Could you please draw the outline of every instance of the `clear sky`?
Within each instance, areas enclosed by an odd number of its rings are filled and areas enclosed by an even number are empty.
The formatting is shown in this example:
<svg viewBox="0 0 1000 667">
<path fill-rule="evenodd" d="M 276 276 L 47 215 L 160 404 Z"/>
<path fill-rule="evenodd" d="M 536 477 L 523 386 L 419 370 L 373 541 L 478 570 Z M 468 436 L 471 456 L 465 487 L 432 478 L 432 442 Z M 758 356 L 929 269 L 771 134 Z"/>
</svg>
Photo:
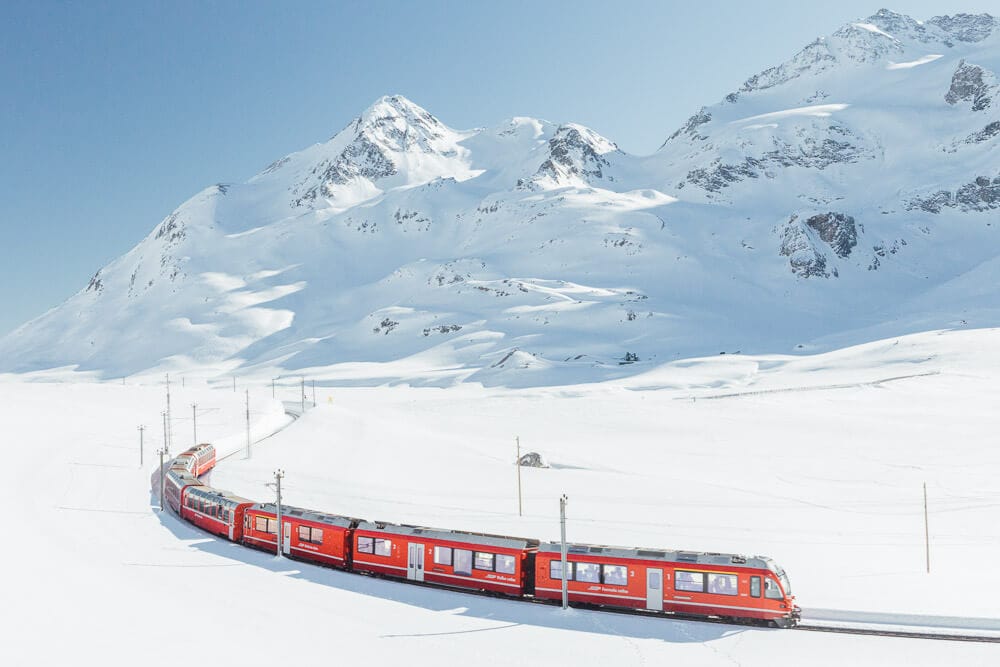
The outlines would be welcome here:
<svg viewBox="0 0 1000 667">
<path fill-rule="evenodd" d="M 456 129 L 492 125 L 517 114 L 589 125 L 631 153 L 649 154 L 698 107 L 715 103 L 753 74 L 788 58 L 813 39 L 878 10 L 880 0 L 815 3 L 796 1 L 566 1 L 441 2 L 436 0 L 324 2 L 101 1 L 57 2 L 8 0 L 0 5 L 0 335 L 55 306 L 83 287 L 98 268 L 130 249 L 181 202 L 213 182 L 242 182 L 281 156 L 330 137 L 381 95 L 402 93 Z M 998 11 L 995 0 L 943 1 L 901 0 L 889 8 L 922 20 L 943 13 Z"/>
</svg>

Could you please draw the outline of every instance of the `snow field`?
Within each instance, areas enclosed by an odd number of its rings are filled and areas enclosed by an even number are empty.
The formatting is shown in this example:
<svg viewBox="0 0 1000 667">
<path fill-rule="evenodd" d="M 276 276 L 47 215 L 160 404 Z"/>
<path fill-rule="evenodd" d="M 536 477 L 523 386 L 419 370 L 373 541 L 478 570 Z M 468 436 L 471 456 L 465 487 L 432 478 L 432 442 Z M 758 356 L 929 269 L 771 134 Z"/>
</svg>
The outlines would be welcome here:
<svg viewBox="0 0 1000 667">
<path fill-rule="evenodd" d="M 765 553 L 786 567 L 802 606 L 998 617 L 983 591 L 998 590 L 987 566 L 997 551 L 997 455 L 988 442 L 998 379 L 996 331 L 925 335 L 801 359 L 712 358 L 668 366 L 626 382 L 520 391 L 477 388 L 330 388 L 318 391 L 319 407 L 255 448 L 248 462 L 238 452 L 213 473 L 215 485 L 264 501 L 274 467 L 286 469 L 286 502 L 371 518 L 547 537 L 558 536 L 558 493 L 569 494 L 569 533 L 573 540 Z M 761 630 L 559 609 L 410 586 L 312 567 L 228 544 L 153 510 L 148 485 L 153 445 L 139 468 L 137 423 L 151 424 L 148 441 L 157 442 L 163 387 L 26 382 L 8 376 L 0 382 L 1 430 L 9 481 L 1 491 L 13 530 L 2 556 L 6 610 L 0 652 L 3 664 L 34 665 L 99 660 L 105 665 L 176 664 L 179 655 L 252 665 L 330 658 L 418 664 L 681 664 L 686 665 L 997 664 L 997 646 Z M 188 445 L 184 416 L 193 401 L 205 408 L 198 434 L 236 452 L 242 447 L 243 395 L 241 391 L 174 388 L 175 452 Z M 523 449 L 543 452 L 553 468 L 524 471 L 525 517 L 516 517 L 513 436 L 520 435 Z M 254 426 L 260 438 L 281 421 L 266 379 L 250 389 Z M 922 574 L 922 481 L 931 491 L 932 575 Z M 900 376 L 906 364 L 914 377 L 881 383 L 877 379 Z"/>
</svg>

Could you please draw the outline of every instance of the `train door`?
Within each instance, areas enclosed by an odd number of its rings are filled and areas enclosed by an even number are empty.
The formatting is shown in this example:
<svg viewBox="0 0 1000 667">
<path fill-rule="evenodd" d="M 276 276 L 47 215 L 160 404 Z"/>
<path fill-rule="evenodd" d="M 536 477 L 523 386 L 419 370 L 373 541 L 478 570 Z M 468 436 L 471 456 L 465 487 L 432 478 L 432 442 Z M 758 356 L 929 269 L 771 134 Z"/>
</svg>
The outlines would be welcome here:
<svg viewBox="0 0 1000 667">
<path fill-rule="evenodd" d="M 420 582 L 424 581 L 424 545 L 420 544 L 410 543 L 408 544 L 407 579 Z"/>
<path fill-rule="evenodd" d="M 291 523 L 287 521 L 283 521 L 283 530 L 282 553 L 286 555 L 290 554 L 291 540 Z"/>
<path fill-rule="evenodd" d="M 646 573 L 646 608 L 650 610 L 663 611 L 663 569 L 647 568 Z"/>
</svg>

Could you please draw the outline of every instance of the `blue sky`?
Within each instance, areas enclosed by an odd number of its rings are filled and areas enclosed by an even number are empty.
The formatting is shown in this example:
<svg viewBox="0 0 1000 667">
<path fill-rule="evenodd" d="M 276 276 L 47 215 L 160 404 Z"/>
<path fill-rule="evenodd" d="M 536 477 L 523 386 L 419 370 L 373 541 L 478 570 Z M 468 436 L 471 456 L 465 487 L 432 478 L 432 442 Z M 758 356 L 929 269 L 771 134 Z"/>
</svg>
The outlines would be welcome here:
<svg viewBox="0 0 1000 667">
<path fill-rule="evenodd" d="M 180 203 L 210 183 L 244 181 L 278 157 L 331 137 L 380 95 L 402 93 L 456 129 L 492 125 L 517 114 L 589 125 L 632 153 L 650 153 L 698 107 L 716 102 L 751 75 L 788 58 L 812 39 L 878 10 L 878 2 L 646 2 L 431 2 L 156 2 L 84 2 L 7 2 L 0 4 L 0 123 L 3 145 L 0 176 L 0 335 L 55 306 L 83 287 L 98 268 L 130 249 Z M 936 15 L 997 10 L 994 2 L 924 2 L 898 2 L 889 8 L 922 19 Z"/>
</svg>

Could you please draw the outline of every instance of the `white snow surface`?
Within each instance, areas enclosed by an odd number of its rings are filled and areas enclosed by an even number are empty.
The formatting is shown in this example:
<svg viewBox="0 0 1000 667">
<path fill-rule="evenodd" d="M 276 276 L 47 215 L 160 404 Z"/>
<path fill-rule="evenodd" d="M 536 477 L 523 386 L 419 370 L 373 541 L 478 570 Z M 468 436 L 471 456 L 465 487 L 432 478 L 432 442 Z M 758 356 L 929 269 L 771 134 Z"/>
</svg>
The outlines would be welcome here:
<svg viewBox="0 0 1000 667">
<path fill-rule="evenodd" d="M 1000 326 L 1000 172 L 996 161 L 1000 129 L 1000 28 L 994 16 L 961 14 L 919 21 L 884 9 L 808 44 L 787 61 L 751 77 L 727 98 L 699 110 L 651 156 L 629 155 L 588 127 L 519 116 L 488 127 L 457 131 L 401 95 L 380 98 L 329 140 L 285 156 L 245 183 L 211 185 L 172 211 L 134 249 L 99 270 L 87 288 L 0 340 L 0 372 L 50 372 L 108 379 L 143 372 L 184 371 L 219 378 L 238 368 L 242 375 L 321 374 L 371 386 L 387 378 L 445 386 L 466 381 L 512 387 L 553 386 L 634 376 L 673 360 L 722 353 L 772 354 L 834 349 L 890 336 L 962 325 Z"/>
<path fill-rule="evenodd" d="M 568 538 L 577 541 L 770 555 L 786 568 L 799 603 L 820 618 L 862 618 L 860 610 L 904 625 L 914 615 L 965 617 L 969 626 L 1000 627 L 1000 572 L 992 565 L 1000 548 L 1000 451 L 994 445 L 1000 373 L 1000 330 L 932 331 L 813 355 L 717 356 L 667 363 L 618 381 L 519 389 L 464 384 L 444 389 L 418 386 L 316 387 L 317 406 L 290 425 L 280 403 L 299 404 L 299 379 L 279 380 L 275 400 L 268 378 L 211 387 L 193 378 L 172 376 L 174 452 L 193 442 L 190 403 L 198 404 L 198 437 L 234 454 L 213 471 L 211 483 L 254 499 L 271 500 L 272 471 L 284 468 L 286 503 L 373 519 L 557 539 L 559 494 L 568 493 Z M 56 383 L 58 375 L 0 376 L 0 439 L 9 482 L 1 490 L 10 528 L 1 559 L 6 606 L 0 661 L 6 665 L 48 665 L 82 661 L 110 665 L 175 665 L 180 659 L 219 664 L 269 665 L 325 659 L 373 663 L 523 665 L 996 665 L 998 645 L 865 637 L 734 627 L 555 608 L 435 590 L 337 572 L 244 549 L 198 531 L 171 514 L 155 512 L 149 486 L 164 399 L 163 377 L 147 376 L 112 382 Z M 552 467 L 523 470 L 524 516 L 516 515 L 514 436 L 526 451 L 539 451 Z M 928 489 L 932 573 L 925 574 L 922 484 Z M 249 461 L 244 454 L 244 389 L 249 390 L 255 444 Z M 146 463 L 138 465 L 138 424 L 146 423 Z"/>
</svg>

